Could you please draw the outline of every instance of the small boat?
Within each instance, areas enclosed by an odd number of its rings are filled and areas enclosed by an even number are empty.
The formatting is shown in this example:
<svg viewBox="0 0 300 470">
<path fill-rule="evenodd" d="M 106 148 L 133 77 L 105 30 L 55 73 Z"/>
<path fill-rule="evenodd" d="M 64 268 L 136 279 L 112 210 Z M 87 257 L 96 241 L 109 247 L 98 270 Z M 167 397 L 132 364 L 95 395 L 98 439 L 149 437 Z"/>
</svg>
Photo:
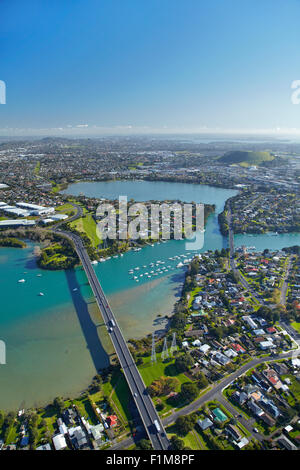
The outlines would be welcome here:
<svg viewBox="0 0 300 470">
<path fill-rule="evenodd" d="M 38 296 L 39 295 L 40 296 L 44 296 L 44 293 L 43 292 L 39 292 Z"/>
<path fill-rule="evenodd" d="M 43 275 L 41 274 L 37 274 L 37 277 L 41 277 Z"/>
<path fill-rule="evenodd" d="M 98 261 L 96 260 L 92 261 L 91 260 L 91 264 L 96 265 L 98 264 Z"/>
<path fill-rule="evenodd" d="M 25 279 L 22 279 L 18 280 L 18 283 L 22 283 L 26 282 Z"/>
<path fill-rule="evenodd" d="M 79 288 L 73 288 L 73 292 L 76 292 L 78 289 Z"/>
</svg>

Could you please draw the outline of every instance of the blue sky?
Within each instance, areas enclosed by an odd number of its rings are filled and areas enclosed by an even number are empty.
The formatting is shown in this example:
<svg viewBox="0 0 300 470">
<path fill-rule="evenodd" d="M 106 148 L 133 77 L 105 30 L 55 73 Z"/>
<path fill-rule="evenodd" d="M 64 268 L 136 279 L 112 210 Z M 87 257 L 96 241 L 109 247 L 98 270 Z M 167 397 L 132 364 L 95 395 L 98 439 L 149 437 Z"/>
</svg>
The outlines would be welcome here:
<svg viewBox="0 0 300 470">
<path fill-rule="evenodd" d="M 300 0 L 48 0 L 0 0 L 0 44 L 1 56 L 0 79 L 6 82 L 7 94 L 6 105 L 0 105 L 0 131 L 2 135 L 14 134 L 65 133 L 99 134 L 111 131 L 118 132 L 226 131 L 233 130 L 300 129 L 300 107 L 291 103 L 291 83 L 300 78 Z"/>
</svg>

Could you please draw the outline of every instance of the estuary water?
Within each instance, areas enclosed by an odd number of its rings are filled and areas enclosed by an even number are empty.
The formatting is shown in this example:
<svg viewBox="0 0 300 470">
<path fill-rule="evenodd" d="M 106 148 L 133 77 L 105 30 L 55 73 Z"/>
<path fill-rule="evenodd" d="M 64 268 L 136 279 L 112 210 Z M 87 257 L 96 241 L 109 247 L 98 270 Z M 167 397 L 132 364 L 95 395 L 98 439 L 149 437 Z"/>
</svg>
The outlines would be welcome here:
<svg viewBox="0 0 300 470">
<path fill-rule="evenodd" d="M 29 243 L 26 249 L 0 248 L 0 339 L 5 340 L 7 351 L 7 365 L 0 365 L 0 409 L 14 409 L 49 403 L 56 395 L 74 396 L 87 386 L 98 368 L 108 365 L 112 347 L 85 276 L 81 268 L 75 270 L 54 272 L 41 270 L 37 267 L 33 253 L 35 244 Z M 145 247 L 141 251 L 125 253 L 123 257 L 112 258 L 95 266 L 95 270 L 113 309 L 126 338 L 137 338 L 166 327 L 166 321 L 161 317 L 172 313 L 174 303 L 180 294 L 185 268 L 176 268 L 177 264 L 188 258 L 195 251 L 186 248 L 186 241 L 170 241 Z M 216 204 L 216 212 L 209 217 L 203 239 L 203 246 L 198 252 L 227 247 L 227 239 L 220 234 L 216 216 L 223 209 L 226 199 L 234 195 L 236 191 L 200 185 L 176 183 L 117 181 L 98 183 L 79 183 L 70 186 L 65 192 L 76 195 L 82 193 L 92 197 L 117 199 L 121 194 L 139 201 L 153 199 L 160 200 L 175 199 Z M 300 234 L 240 236 L 235 237 L 236 245 L 254 246 L 258 249 L 275 249 L 300 243 Z M 22 278 L 26 282 L 19 283 Z"/>
</svg>

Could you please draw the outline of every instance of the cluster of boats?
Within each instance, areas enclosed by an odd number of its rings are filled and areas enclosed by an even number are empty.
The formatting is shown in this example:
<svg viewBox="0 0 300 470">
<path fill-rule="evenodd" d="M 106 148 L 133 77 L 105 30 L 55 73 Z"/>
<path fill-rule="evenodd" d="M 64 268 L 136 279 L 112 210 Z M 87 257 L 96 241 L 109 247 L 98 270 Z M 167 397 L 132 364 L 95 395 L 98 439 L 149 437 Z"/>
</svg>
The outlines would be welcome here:
<svg viewBox="0 0 300 470">
<path fill-rule="evenodd" d="M 104 262 L 112 258 L 115 258 L 116 259 L 120 257 L 122 257 L 125 255 L 122 253 L 119 254 L 111 256 L 108 256 L 104 258 L 103 257 L 99 259 L 100 262 Z M 98 264 L 98 261 L 93 261 L 92 264 Z M 139 251 L 139 249 L 138 249 L 134 251 Z"/>
<path fill-rule="evenodd" d="M 190 258 L 191 253 L 187 253 L 170 257 L 165 261 L 163 260 L 159 260 L 152 262 L 148 265 L 138 266 L 130 269 L 128 272 L 134 282 L 139 282 L 141 278 L 151 278 L 160 275 L 165 274 L 177 268 L 180 268 L 191 262 L 193 258 L 193 254 Z M 139 271 L 143 270 L 143 272 Z"/>
</svg>

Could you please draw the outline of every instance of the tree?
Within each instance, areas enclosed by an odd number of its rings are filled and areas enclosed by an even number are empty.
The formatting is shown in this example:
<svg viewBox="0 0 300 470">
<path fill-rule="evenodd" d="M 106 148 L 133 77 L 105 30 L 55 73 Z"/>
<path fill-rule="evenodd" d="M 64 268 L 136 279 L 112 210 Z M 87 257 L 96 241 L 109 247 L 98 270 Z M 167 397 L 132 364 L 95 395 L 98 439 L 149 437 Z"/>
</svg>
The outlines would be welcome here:
<svg viewBox="0 0 300 470">
<path fill-rule="evenodd" d="M 53 403 L 59 414 L 61 415 L 64 409 L 64 401 L 62 397 L 57 397 L 55 398 Z"/>
<path fill-rule="evenodd" d="M 2 428 L 4 421 L 4 416 L 5 418 L 4 412 L 0 410 L 0 428 Z"/>
<path fill-rule="evenodd" d="M 187 354 L 177 357 L 175 361 L 175 365 L 178 371 L 180 372 L 184 372 L 188 370 L 194 363 L 194 361 L 192 357 L 188 352 Z"/>
<path fill-rule="evenodd" d="M 178 435 L 183 436 L 184 436 L 190 432 L 194 427 L 195 424 L 192 418 L 188 415 L 186 416 L 179 416 L 176 421 L 175 424 L 177 431 Z"/>
<path fill-rule="evenodd" d="M 181 396 L 184 401 L 191 402 L 197 398 L 199 391 L 197 385 L 193 383 L 183 383 L 181 387 Z"/>
<path fill-rule="evenodd" d="M 184 441 L 176 436 L 172 436 L 170 440 L 172 447 L 173 450 L 183 450 L 185 446 Z"/>
<path fill-rule="evenodd" d="M 197 377 L 198 381 L 197 383 L 198 387 L 200 390 L 206 388 L 208 384 L 208 381 L 206 377 L 203 373 L 204 372 L 199 372 L 198 376 Z"/>
<path fill-rule="evenodd" d="M 186 318 L 184 313 L 176 313 L 171 319 L 171 327 L 175 329 L 175 330 L 179 330 L 184 329 L 184 328 L 186 324 Z"/>
<path fill-rule="evenodd" d="M 137 445 L 138 448 L 142 450 L 152 450 L 152 446 L 150 441 L 147 439 L 141 439 L 139 443 Z"/>
<path fill-rule="evenodd" d="M 160 377 L 160 378 L 152 382 L 152 384 L 148 387 L 148 391 L 151 396 L 156 396 L 167 395 L 173 391 L 175 391 L 176 388 L 178 384 L 178 379 L 170 377 Z"/>
</svg>

